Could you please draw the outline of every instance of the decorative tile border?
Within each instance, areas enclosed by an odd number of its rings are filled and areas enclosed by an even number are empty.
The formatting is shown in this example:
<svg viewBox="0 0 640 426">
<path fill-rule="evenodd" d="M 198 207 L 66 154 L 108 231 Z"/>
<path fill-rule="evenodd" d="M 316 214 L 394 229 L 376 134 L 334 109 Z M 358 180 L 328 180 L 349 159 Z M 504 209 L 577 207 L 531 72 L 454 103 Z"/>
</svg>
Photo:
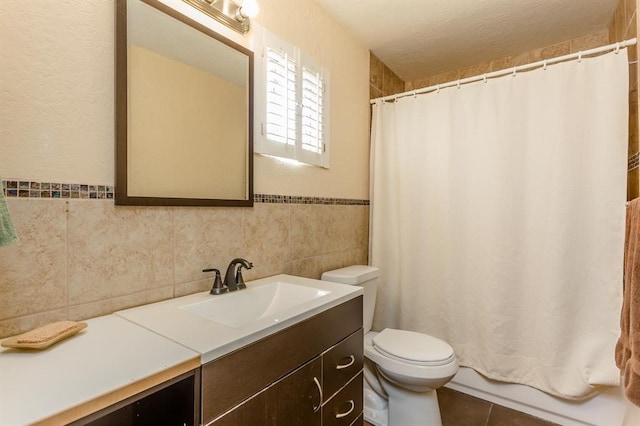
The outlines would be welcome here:
<svg viewBox="0 0 640 426">
<path fill-rule="evenodd" d="M 254 194 L 254 202 L 259 203 L 284 204 L 311 204 L 334 205 L 369 205 L 369 200 L 347 199 L 300 196 L 275 195 L 269 194 Z"/>
<path fill-rule="evenodd" d="M 106 185 L 98 185 L 40 182 L 14 179 L 2 180 L 3 189 L 5 197 L 30 198 L 53 198 L 76 199 L 114 199 L 114 187 Z M 369 200 L 313 197 L 303 196 L 296 196 L 261 194 L 254 194 L 254 202 L 259 203 L 282 204 L 310 204 L 333 205 L 369 205 Z"/>
<path fill-rule="evenodd" d="M 634 169 L 639 167 L 640 163 L 640 152 L 636 153 L 630 157 L 629 156 L 628 163 L 628 171 L 630 171 Z"/>
<path fill-rule="evenodd" d="M 20 180 L 13 180 L 10 179 L 1 181 L 5 197 L 32 198 L 50 198 L 93 199 L 114 199 L 114 187 L 106 185 L 77 184 L 48 182 L 43 182 Z"/>
</svg>

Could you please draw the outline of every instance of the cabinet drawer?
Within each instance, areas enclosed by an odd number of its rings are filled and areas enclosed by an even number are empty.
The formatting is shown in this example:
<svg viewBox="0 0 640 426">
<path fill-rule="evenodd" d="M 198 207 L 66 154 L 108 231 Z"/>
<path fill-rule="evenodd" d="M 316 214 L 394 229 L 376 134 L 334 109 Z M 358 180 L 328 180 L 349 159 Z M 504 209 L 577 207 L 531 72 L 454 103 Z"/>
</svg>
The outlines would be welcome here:
<svg viewBox="0 0 640 426">
<path fill-rule="evenodd" d="M 363 374 L 361 371 L 352 381 L 330 400 L 326 402 L 322 409 L 323 426 L 329 425 L 348 426 L 352 424 L 361 415 L 363 408 Z"/>
<path fill-rule="evenodd" d="M 337 392 L 353 377 L 363 369 L 363 330 L 360 329 L 326 352 L 323 356 L 323 390 L 326 399 L 329 399 Z"/>
</svg>

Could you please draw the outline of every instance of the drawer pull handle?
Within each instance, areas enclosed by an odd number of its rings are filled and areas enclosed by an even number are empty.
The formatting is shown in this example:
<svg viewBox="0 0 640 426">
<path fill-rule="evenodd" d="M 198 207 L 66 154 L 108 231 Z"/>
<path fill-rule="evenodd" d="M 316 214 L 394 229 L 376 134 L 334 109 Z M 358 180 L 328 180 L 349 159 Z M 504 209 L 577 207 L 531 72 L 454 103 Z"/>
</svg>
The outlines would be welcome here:
<svg viewBox="0 0 640 426">
<path fill-rule="evenodd" d="M 350 407 L 346 412 L 342 413 L 338 413 L 335 415 L 336 419 L 344 418 L 345 417 L 352 413 L 355 407 L 355 404 L 353 400 L 349 400 L 348 402 L 350 405 Z"/>
<path fill-rule="evenodd" d="M 313 411 L 314 413 L 318 411 L 320 408 L 322 404 L 323 399 L 323 395 L 322 388 L 317 378 L 315 376 L 313 379 L 315 384 L 316 384 L 319 394 L 319 401 L 318 405 L 313 407 Z"/>
<path fill-rule="evenodd" d="M 348 368 L 353 365 L 355 361 L 355 357 L 352 355 L 349 356 L 349 361 L 345 364 L 338 365 L 336 366 L 336 370 L 339 370 Z"/>
</svg>

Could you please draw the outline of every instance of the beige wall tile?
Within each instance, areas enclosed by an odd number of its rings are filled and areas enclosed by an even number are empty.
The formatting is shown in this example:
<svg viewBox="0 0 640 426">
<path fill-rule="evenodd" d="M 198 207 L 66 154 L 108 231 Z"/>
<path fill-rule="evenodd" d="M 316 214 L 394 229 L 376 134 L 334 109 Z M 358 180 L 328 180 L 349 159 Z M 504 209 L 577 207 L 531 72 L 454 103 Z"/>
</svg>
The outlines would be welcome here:
<svg viewBox="0 0 640 426">
<path fill-rule="evenodd" d="M 405 82 L 394 73 L 394 72 L 378 59 L 374 57 L 375 59 L 374 66 L 381 68 L 382 74 L 382 80 L 378 82 L 378 77 L 379 69 L 374 69 L 370 70 L 370 74 L 376 77 L 371 79 L 373 86 L 382 90 L 384 96 L 405 92 Z"/>
<path fill-rule="evenodd" d="M 384 95 L 383 92 L 379 89 L 375 87 L 372 85 L 370 85 L 370 99 L 374 99 L 385 96 Z"/>
<path fill-rule="evenodd" d="M 622 22 L 628 23 L 629 22 L 634 11 L 634 5 L 637 0 L 619 0 L 617 5 L 617 9 L 620 9 Z"/>
<path fill-rule="evenodd" d="M 505 58 L 501 58 L 491 61 L 489 67 L 491 72 L 492 71 L 498 71 L 506 69 L 511 68 L 514 66 L 514 62 L 513 57 L 503 57 Z"/>
<path fill-rule="evenodd" d="M 174 291 L 173 286 L 169 286 L 140 292 L 118 297 L 103 299 L 95 302 L 85 303 L 69 307 L 69 313 L 68 315 L 70 320 L 78 321 L 112 313 L 121 310 L 150 303 L 168 299 L 174 297 Z"/>
<path fill-rule="evenodd" d="M 614 39 L 609 41 L 622 41 L 626 27 L 627 23 L 624 18 L 625 14 L 625 5 L 624 0 L 621 0 L 618 4 L 618 6 L 614 14 L 613 20 L 610 29 L 610 38 L 612 33 L 613 35 Z"/>
<path fill-rule="evenodd" d="M 627 24 L 624 31 L 623 35 L 623 39 L 627 40 L 628 39 L 635 38 L 637 35 L 637 13 L 634 13 L 631 19 Z"/>
<path fill-rule="evenodd" d="M 0 320 L 57 309 L 66 306 L 66 205 L 64 201 L 7 198 L 7 205 L 19 239 L 17 243 L 0 249 Z"/>
<path fill-rule="evenodd" d="M 174 293 L 174 297 L 179 297 L 199 292 L 210 291 L 213 286 L 215 275 L 214 273 L 210 273 L 211 277 L 205 280 L 201 280 L 180 284 L 175 285 Z"/>
<path fill-rule="evenodd" d="M 383 73 L 383 84 L 382 89 L 385 95 L 389 95 L 394 94 L 394 90 L 396 86 L 394 75 L 388 67 L 384 66 Z"/>
<path fill-rule="evenodd" d="M 291 262 L 286 265 L 285 273 L 287 274 L 306 277 L 314 279 L 320 279 L 323 272 L 329 271 L 351 265 L 362 264 L 367 264 L 367 248 L 356 248 L 358 249 L 342 250 Z"/>
<path fill-rule="evenodd" d="M 0 338 L 4 337 L 11 336 L 25 332 L 41 326 L 45 324 L 68 319 L 67 308 L 65 308 L 29 315 L 4 320 L 0 320 Z"/>
<path fill-rule="evenodd" d="M 571 53 L 571 44 L 569 40 L 564 42 L 555 44 L 537 49 L 533 51 L 529 52 L 529 58 L 532 62 L 536 62 L 542 60 L 562 56 Z"/>
<path fill-rule="evenodd" d="M 295 261 L 315 256 L 323 255 L 337 251 L 367 246 L 368 242 L 368 206 L 327 205 L 293 205 L 291 219 L 291 260 Z"/>
<path fill-rule="evenodd" d="M 416 80 L 405 85 L 407 89 L 407 90 L 411 90 L 423 88 L 428 87 L 432 85 L 432 78 L 426 78 L 422 79 Z"/>
<path fill-rule="evenodd" d="M 173 284 L 173 247 L 171 213 L 167 208 L 146 208 L 114 206 L 112 201 L 91 201 L 71 201 L 69 207 L 68 242 L 68 269 L 69 303 L 73 305 L 114 298 L 125 295 L 138 293 L 144 290 L 169 286 Z"/>
<path fill-rule="evenodd" d="M 628 172 L 627 183 L 627 200 L 631 200 L 640 196 L 640 179 L 639 170 L 640 169 L 636 168 Z"/>
<path fill-rule="evenodd" d="M 211 278 L 211 273 L 203 273 L 202 270 L 208 268 L 219 268 L 224 279 L 225 269 L 230 261 L 237 257 L 245 257 L 246 253 L 243 252 L 242 215 L 242 208 L 173 208 L 174 230 L 175 283 L 179 284 Z"/>
<path fill-rule="evenodd" d="M 629 81 L 630 93 L 632 92 L 636 92 L 636 96 L 637 95 L 638 87 L 638 65 L 639 64 L 636 63 L 629 65 Z M 637 102 L 637 96 L 635 101 Z"/>
<path fill-rule="evenodd" d="M 394 94 L 401 93 L 403 93 L 405 90 L 405 82 L 397 76 L 396 75 L 395 82 Z"/>
<path fill-rule="evenodd" d="M 604 30 L 599 32 L 587 35 L 570 41 L 571 49 L 573 53 L 594 48 L 597 47 L 607 45 L 609 42 L 609 38 L 608 31 Z"/>
<path fill-rule="evenodd" d="M 321 228 L 318 206 L 301 204 L 295 204 L 291 206 L 290 245 L 290 260 L 294 261 L 310 257 L 319 255 L 321 248 L 321 242 L 325 240 L 325 230 Z"/>
<path fill-rule="evenodd" d="M 491 70 L 491 64 L 490 62 L 484 63 L 465 68 L 459 71 L 459 78 L 462 79 L 475 76 L 492 71 Z"/>
<path fill-rule="evenodd" d="M 429 79 L 423 79 L 422 81 L 428 80 L 428 84 L 425 87 L 451 82 L 460 79 L 460 71 L 456 70 L 456 71 L 445 72 L 437 74 L 433 76 Z"/>
<path fill-rule="evenodd" d="M 631 156 L 639 151 L 638 136 L 638 89 L 630 92 L 629 95 L 629 142 L 628 155 Z"/>
<path fill-rule="evenodd" d="M 243 212 L 243 252 L 248 260 L 255 264 L 252 270 L 242 272 L 245 280 L 254 279 L 283 273 L 286 264 L 290 259 L 289 236 L 291 204 L 275 204 L 261 203 L 255 205 L 254 208 Z"/>
<path fill-rule="evenodd" d="M 21 243 L 0 250 L 0 292 L 0 313 L 11 315 L 0 318 L 0 337 L 16 334 L 59 319 L 81 320 L 140 305 L 211 289 L 214 275 L 200 272 L 207 267 L 218 267 L 222 274 L 231 258 L 244 257 L 256 265 L 251 271 L 242 271 L 246 281 L 284 272 L 318 279 L 323 271 L 353 264 L 366 263 L 368 250 L 368 206 L 256 203 L 253 209 L 231 208 L 161 208 L 115 207 L 110 200 L 74 200 L 70 201 L 9 199 L 10 210 L 17 218 L 15 222 L 22 239 Z M 33 264 L 47 266 L 34 269 Z"/>
<path fill-rule="evenodd" d="M 374 87 L 381 91 L 382 91 L 384 74 L 383 70 L 385 65 L 374 55 L 370 52 L 370 84 Z"/>
</svg>

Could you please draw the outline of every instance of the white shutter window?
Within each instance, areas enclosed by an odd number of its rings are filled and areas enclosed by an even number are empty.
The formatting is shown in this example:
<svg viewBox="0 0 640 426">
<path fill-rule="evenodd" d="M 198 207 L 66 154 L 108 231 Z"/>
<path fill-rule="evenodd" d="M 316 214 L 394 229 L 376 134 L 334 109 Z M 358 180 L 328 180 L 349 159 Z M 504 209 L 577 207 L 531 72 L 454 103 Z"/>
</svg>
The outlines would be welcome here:
<svg viewBox="0 0 640 426">
<path fill-rule="evenodd" d="M 263 104 L 258 106 L 260 125 L 255 152 L 282 157 L 324 167 L 329 167 L 328 154 L 328 107 L 329 103 L 328 92 L 328 72 L 314 64 L 310 59 L 300 54 L 299 49 L 287 44 L 273 35 L 267 35 L 263 51 L 262 74 L 263 84 L 258 89 L 263 96 L 257 96 L 256 101 Z"/>
<path fill-rule="evenodd" d="M 328 72 L 315 64 L 308 57 L 302 56 L 301 65 L 301 137 L 298 156 L 298 160 L 311 164 L 328 167 L 328 157 L 325 150 L 328 140 L 328 133 L 327 129 L 328 119 L 327 109 L 328 101 Z"/>
<path fill-rule="evenodd" d="M 295 145 L 296 136 L 295 132 L 297 117 L 297 107 L 295 103 L 297 63 L 284 52 L 267 48 L 266 109 L 266 137 L 274 142 Z"/>
</svg>

